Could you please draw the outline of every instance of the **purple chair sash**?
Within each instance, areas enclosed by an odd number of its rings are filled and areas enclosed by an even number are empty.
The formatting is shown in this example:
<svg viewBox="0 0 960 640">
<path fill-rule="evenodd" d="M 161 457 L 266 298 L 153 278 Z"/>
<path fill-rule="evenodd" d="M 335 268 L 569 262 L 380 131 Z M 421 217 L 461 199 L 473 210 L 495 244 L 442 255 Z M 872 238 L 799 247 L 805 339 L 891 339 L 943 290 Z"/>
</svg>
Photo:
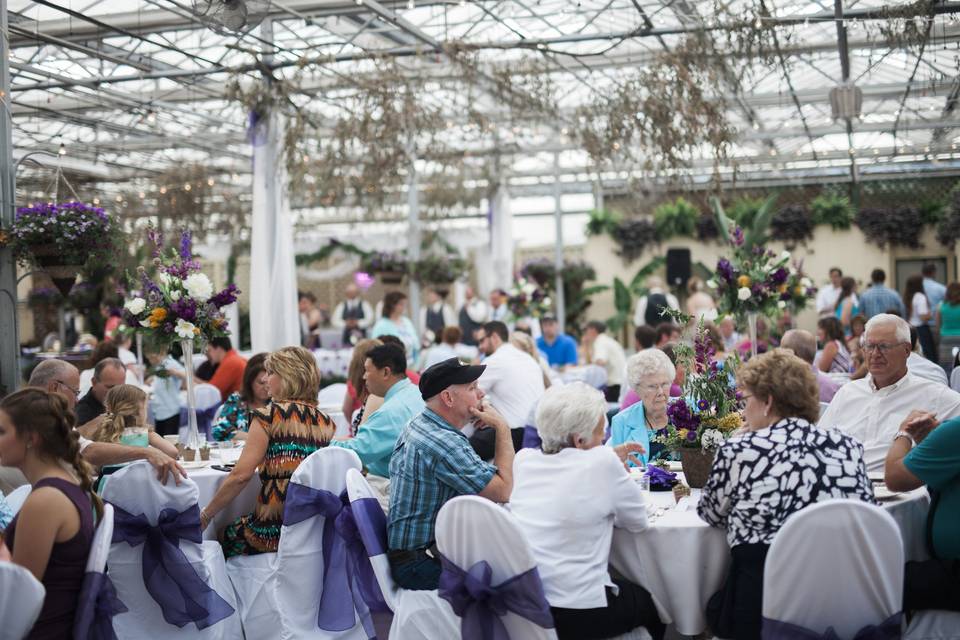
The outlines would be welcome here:
<svg viewBox="0 0 960 640">
<path fill-rule="evenodd" d="M 352 509 L 370 509 L 368 504 L 351 505 L 345 491 L 339 495 L 290 481 L 285 498 L 283 524 L 288 527 L 318 515 L 324 517 L 322 545 L 324 573 L 317 620 L 318 629 L 337 632 L 353 628 L 358 615 L 367 635 L 371 640 L 376 637 L 370 611 L 389 611 L 386 605 L 364 547 Z M 377 508 L 382 516 L 382 510 L 376 503 Z"/>
<path fill-rule="evenodd" d="M 821 634 L 791 623 L 771 619 L 763 618 L 761 636 L 763 640 L 841 640 L 832 627 L 828 628 Z M 877 625 L 868 625 L 859 630 L 851 640 L 899 640 L 901 636 L 901 629 L 902 613 L 896 613 Z"/>
<path fill-rule="evenodd" d="M 201 630 L 232 615 L 235 609 L 201 579 L 179 546 L 180 540 L 187 540 L 198 544 L 202 543 L 198 505 L 194 505 L 180 513 L 172 508 L 162 509 L 156 526 L 152 526 L 143 513 L 135 517 L 114 503 L 114 520 L 113 543 L 125 542 L 133 547 L 143 544 L 142 562 L 143 582 L 148 592 L 159 606 L 166 622 L 181 628 L 192 622 Z"/>
<path fill-rule="evenodd" d="M 78 600 L 74 623 L 73 636 L 75 640 L 118 640 L 113 628 L 112 620 L 114 616 L 129 610 L 119 599 L 114 586 L 108 575 L 98 572 L 92 571 L 85 574 Z"/>
<path fill-rule="evenodd" d="M 536 566 L 495 586 L 491 585 L 492 569 L 486 561 L 477 562 L 466 572 L 441 554 L 439 554 L 442 568 L 439 581 L 439 596 L 450 603 L 454 611 L 461 619 L 461 631 L 463 640 L 511 640 L 501 618 L 510 611 L 546 629 L 553 628 L 554 624 L 538 571 Z"/>
<path fill-rule="evenodd" d="M 195 409 L 196 413 L 198 433 L 204 433 L 210 440 L 213 420 L 222 403 L 217 404 L 206 409 Z M 188 408 L 181 407 L 180 414 L 180 424 L 185 425 L 188 421 Z"/>
</svg>

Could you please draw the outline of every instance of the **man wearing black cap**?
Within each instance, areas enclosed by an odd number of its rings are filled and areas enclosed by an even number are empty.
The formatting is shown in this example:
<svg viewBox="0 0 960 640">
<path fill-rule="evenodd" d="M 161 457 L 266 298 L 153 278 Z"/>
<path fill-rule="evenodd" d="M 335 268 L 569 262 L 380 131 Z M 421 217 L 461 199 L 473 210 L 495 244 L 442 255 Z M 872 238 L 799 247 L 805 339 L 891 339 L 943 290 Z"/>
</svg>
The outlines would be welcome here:
<svg viewBox="0 0 960 640">
<path fill-rule="evenodd" d="M 388 555 L 394 580 L 401 587 L 414 590 L 437 589 L 441 567 L 434 548 L 436 516 L 443 505 L 455 496 L 477 494 L 497 502 L 508 502 L 512 488 L 512 471 L 514 452 L 510 428 L 501 415 L 483 401 L 484 395 L 476 382 L 486 367 L 461 364 L 455 357 L 432 366 L 423 373 L 419 387 L 427 408 L 408 423 L 398 440 L 390 464 L 390 508 L 388 530 Z M 473 419 L 496 431 L 494 464 L 486 463 L 477 456 L 461 429 Z"/>
</svg>

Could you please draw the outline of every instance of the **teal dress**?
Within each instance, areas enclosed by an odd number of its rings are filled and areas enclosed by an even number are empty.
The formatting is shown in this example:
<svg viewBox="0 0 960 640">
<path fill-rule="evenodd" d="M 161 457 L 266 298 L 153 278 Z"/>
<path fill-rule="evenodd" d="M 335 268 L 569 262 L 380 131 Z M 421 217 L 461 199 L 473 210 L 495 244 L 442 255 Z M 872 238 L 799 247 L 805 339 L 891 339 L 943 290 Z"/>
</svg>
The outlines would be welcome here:
<svg viewBox="0 0 960 640">
<path fill-rule="evenodd" d="M 247 432 L 249 428 L 250 412 L 243 404 L 239 394 L 235 392 L 228 396 L 223 404 L 216 422 L 212 427 L 211 434 L 216 441 L 226 441 L 231 439 L 236 432 L 240 431 Z"/>
<path fill-rule="evenodd" d="M 856 299 L 854 299 L 854 303 L 851 309 L 850 315 L 851 319 L 855 316 L 859 314 L 860 311 L 858 303 Z M 842 326 L 842 315 L 843 305 L 841 305 L 835 309 L 835 317 L 840 321 Z M 844 332 L 846 337 L 849 338 L 852 334 L 852 330 L 848 327 L 844 327 Z"/>
<path fill-rule="evenodd" d="M 636 442 L 643 446 L 646 453 L 639 457 L 645 466 L 650 459 L 655 459 L 662 450 L 662 445 L 654 444 L 656 451 L 651 449 L 651 433 L 647 426 L 642 402 L 638 402 L 618 413 L 612 418 L 610 437 L 607 441 L 607 445 L 613 447 L 629 442 Z M 632 461 L 628 461 L 629 466 L 637 466 Z"/>
</svg>

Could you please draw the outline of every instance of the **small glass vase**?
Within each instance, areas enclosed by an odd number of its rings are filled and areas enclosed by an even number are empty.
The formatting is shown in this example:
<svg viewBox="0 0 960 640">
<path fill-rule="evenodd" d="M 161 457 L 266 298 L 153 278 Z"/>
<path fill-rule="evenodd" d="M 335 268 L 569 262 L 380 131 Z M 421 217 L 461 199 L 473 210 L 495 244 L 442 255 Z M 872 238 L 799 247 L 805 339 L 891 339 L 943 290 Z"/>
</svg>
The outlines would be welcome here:
<svg viewBox="0 0 960 640">
<path fill-rule="evenodd" d="M 194 347 L 194 343 L 192 339 L 183 339 L 180 343 L 184 359 L 184 365 L 187 373 L 186 378 L 188 429 L 186 437 L 186 442 L 183 442 L 184 447 L 195 451 L 199 451 L 200 445 L 196 412 L 196 406 L 193 375 L 194 369 L 193 359 Z"/>
<path fill-rule="evenodd" d="M 747 312 L 747 319 L 751 354 L 751 358 L 756 357 L 758 352 L 757 335 L 758 330 L 757 329 L 758 318 L 759 314 L 756 312 Z"/>
</svg>

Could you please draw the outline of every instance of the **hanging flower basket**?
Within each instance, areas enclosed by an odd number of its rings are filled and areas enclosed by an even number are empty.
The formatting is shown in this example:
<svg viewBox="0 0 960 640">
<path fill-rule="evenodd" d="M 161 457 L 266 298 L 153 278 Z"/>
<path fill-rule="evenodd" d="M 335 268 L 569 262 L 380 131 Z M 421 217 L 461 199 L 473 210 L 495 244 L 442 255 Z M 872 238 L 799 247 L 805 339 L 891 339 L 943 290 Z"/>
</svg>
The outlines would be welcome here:
<svg viewBox="0 0 960 640">
<path fill-rule="evenodd" d="M 376 252 L 365 257 L 361 264 L 361 269 L 366 272 L 377 274 L 381 281 L 387 284 L 397 284 L 401 283 L 408 270 L 408 263 L 406 258 L 403 254 L 387 252 Z"/>
</svg>

